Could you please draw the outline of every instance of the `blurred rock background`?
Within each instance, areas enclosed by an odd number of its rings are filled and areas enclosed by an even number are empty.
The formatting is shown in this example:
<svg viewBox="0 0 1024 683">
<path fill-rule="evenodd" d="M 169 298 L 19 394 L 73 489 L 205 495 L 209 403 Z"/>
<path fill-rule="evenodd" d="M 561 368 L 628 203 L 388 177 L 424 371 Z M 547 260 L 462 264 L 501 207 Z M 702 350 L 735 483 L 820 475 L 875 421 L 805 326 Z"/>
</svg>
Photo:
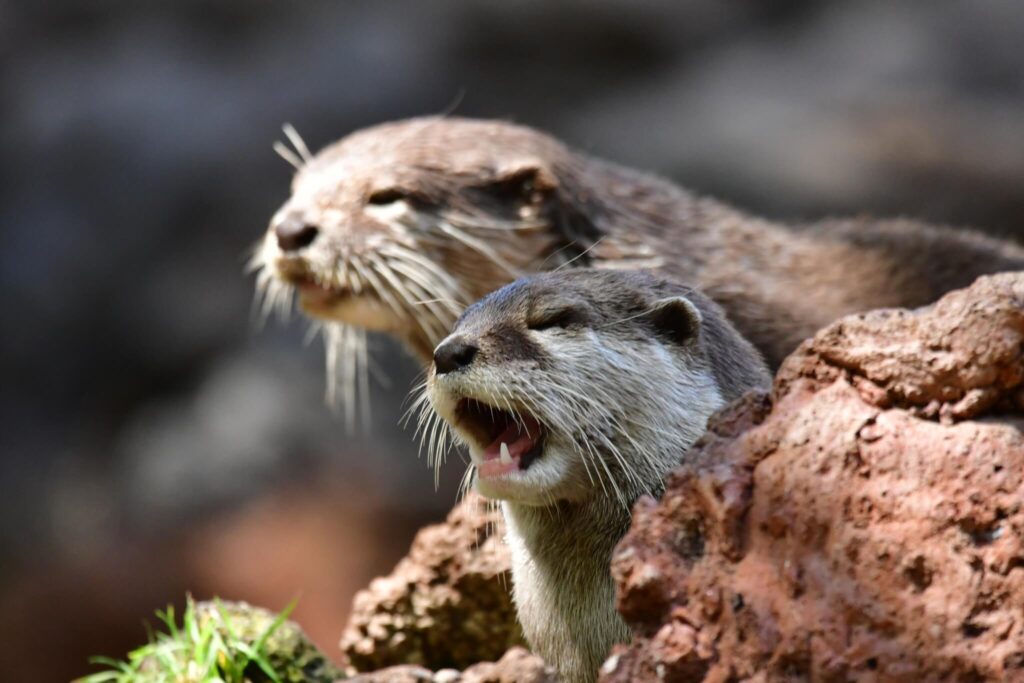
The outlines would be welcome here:
<svg viewBox="0 0 1024 683">
<path fill-rule="evenodd" d="M 253 325 L 251 279 L 242 275 L 246 254 L 288 192 L 291 168 L 269 150 L 285 120 L 294 124 L 314 150 L 365 124 L 449 109 L 461 115 L 509 118 L 548 130 L 587 151 L 651 170 L 764 215 L 795 220 L 850 213 L 915 216 L 1022 238 L 1024 227 L 1024 5 L 1016 0 L 904 2 L 845 0 L 760 3 L 753 0 L 433 2 L 217 0 L 97 0 L 0 3 L 0 283 L 6 303 L 0 357 L 0 665 L 6 680 L 63 681 L 86 672 L 89 654 L 119 655 L 145 638 L 144 619 L 188 591 L 280 607 L 300 596 L 296 617 L 327 652 L 334 653 L 352 593 L 401 557 L 418 525 L 441 517 L 452 502 L 460 467 L 452 464 L 438 493 L 409 433 L 397 427 L 402 400 L 418 369 L 391 344 L 379 339 L 375 356 L 391 369 L 392 388 L 375 390 L 371 434 L 349 434 L 323 403 L 322 349 L 303 345 L 305 323 Z"/>
</svg>

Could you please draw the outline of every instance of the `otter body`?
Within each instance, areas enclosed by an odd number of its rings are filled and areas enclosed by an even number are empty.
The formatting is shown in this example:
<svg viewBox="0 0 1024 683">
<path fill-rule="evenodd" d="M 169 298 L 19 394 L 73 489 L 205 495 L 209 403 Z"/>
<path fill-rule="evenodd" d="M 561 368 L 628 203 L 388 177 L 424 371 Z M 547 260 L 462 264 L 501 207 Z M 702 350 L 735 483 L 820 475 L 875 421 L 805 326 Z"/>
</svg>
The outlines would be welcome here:
<svg viewBox="0 0 1024 683">
<path fill-rule="evenodd" d="M 627 641 L 630 633 L 614 607 L 614 587 L 609 571 L 611 551 L 629 527 L 632 503 L 642 494 L 661 495 L 664 477 L 703 432 L 709 415 L 751 388 L 767 388 L 771 378 L 757 351 L 733 329 L 718 306 L 696 291 L 645 272 L 567 270 L 518 280 L 471 306 L 435 351 L 426 394 L 433 409 L 469 448 L 476 490 L 487 497 L 501 500 L 508 529 L 516 608 L 529 643 L 569 681 L 592 681 L 613 643 Z"/>
<path fill-rule="evenodd" d="M 842 315 L 880 307 L 917 307 L 986 273 L 1024 269 L 1024 248 L 970 232 L 906 221 L 847 220 L 792 226 L 761 220 L 713 200 L 695 196 L 666 180 L 574 152 L 557 140 L 526 127 L 500 122 L 453 118 L 423 118 L 381 125 L 354 133 L 302 163 L 294 179 L 292 196 L 275 216 L 256 257 L 265 287 L 299 288 L 301 307 L 313 317 L 399 336 L 424 362 L 465 305 L 518 277 L 569 265 L 619 269 L 648 268 L 698 286 L 723 307 L 733 322 L 774 367 L 805 338 Z"/>
</svg>

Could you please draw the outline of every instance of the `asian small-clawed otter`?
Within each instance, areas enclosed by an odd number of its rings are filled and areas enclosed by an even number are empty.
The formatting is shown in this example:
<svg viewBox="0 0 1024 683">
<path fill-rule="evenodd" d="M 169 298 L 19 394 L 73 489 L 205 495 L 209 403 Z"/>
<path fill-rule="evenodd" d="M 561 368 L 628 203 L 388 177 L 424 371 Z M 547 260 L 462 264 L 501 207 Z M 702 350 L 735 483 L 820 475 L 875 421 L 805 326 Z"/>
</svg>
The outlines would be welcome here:
<svg viewBox="0 0 1024 683">
<path fill-rule="evenodd" d="M 733 328 L 717 305 L 694 289 L 642 272 L 568 269 L 517 280 L 469 307 L 434 353 L 425 393 L 431 407 L 424 430 L 433 432 L 441 417 L 468 447 L 476 489 L 486 497 L 501 500 L 511 548 L 515 606 L 529 644 L 569 682 L 593 681 L 612 644 L 629 640 L 629 630 L 616 611 L 609 565 L 613 548 L 629 527 L 632 503 L 643 493 L 661 495 L 664 477 L 703 432 L 710 414 L 750 389 L 767 387 L 771 378 L 758 352 Z"/>
<path fill-rule="evenodd" d="M 297 288 L 302 309 L 316 319 L 329 322 L 329 356 L 354 368 L 365 355 L 363 329 L 382 331 L 401 338 L 425 363 L 463 308 L 487 293 L 523 275 L 570 265 L 606 268 L 654 268 L 667 277 L 694 284 L 723 307 L 739 331 L 759 348 L 773 368 L 805 338 L 842 315 L 878 307 L 918 307 L 987 273 L 1024 269 L 1024 247 L 971 232 L 901 220 L 830 220 L 805 226 L 789 226 L 756 218 L 714 200 L 698 197 L 663 179 L 575 152 L 555 139 L 527 127 L 497 121 L 428 117 L 380 125 L 353 133 L 313 156 L 290 130 L 300 156 L 290 155 L 297 168 L 290 198 L 275 215 L 254 259 L 267 304 L 284 303 Z"/>
</svg>

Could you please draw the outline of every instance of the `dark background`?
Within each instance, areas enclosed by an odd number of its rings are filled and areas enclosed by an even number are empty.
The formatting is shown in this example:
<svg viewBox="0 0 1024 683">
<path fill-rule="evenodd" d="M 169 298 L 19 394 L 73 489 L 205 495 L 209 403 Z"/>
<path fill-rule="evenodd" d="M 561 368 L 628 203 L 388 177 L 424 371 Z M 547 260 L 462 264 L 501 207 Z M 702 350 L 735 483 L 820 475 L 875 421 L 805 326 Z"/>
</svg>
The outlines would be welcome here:
<svg viewBox="0 0 1024 683">
<path fill-rule="evenodd" d="M 459 466 L 449 467 L 440 493 L 397 416 L 416 367 L 386 340 L 377 342 L 377 357 L 392 370 L 393 388 L 375 391 L 371 434 L 350 435 L 323 404 L 322 348 L 302 345 L 305 323 L 252 325 L 252 280 L 242 274 L 245 255 L 288 192 L 291 168 L 270 151 L 284 121 L 293 123 L 314 150 L 357 128 L 390 119 L 446 111 L 455 101 L 460 115 L 509 118 L 543 128 L 592 153 L 663 173 L 690 187 L 769 216 L 794 220 L 849 213 L 916 216 L 1020 237 L 1024 224 L 1024 4 L 1018 0 L 957 2 L 689 0 L 684 1 L 348 2 L 97 0 L 0 4 L 0 281 L 4 304 L 0 396 L 0 664 L 4 680 L 61 681 L 87 672 L 90 654 L 120 655 L 144 640 L 143 619 L 186 594 L 246 599 L 278 609 L 299 595 L 298 621 L 332 655 L 354 591 L 395 564 L 419 524 L 441 517 L 452 502 Z"/>
</svg>

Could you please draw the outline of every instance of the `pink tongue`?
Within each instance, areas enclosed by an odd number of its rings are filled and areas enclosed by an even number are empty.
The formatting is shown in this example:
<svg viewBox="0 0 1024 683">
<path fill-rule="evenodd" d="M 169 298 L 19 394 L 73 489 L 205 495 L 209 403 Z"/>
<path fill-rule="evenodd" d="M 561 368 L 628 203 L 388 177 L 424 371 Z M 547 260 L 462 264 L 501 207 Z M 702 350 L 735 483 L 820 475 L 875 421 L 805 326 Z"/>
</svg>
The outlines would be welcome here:
<svg viewBox="0 0 1024 683">
<path fill-rule="evenodd" d="M 484 451 L 483 456 L 485 461 L 499 459 L 501 443 L 503 442 L 507 444 L 509 455 L 512 459 L 517 459 L 531 449 L 535 443 L 540 433 L 540 428 L 538 422 L 526 416 L 524 420 L 526 429 L 523 429 L 521 424 L 514 421 L 510 422 L 506 428 Z"/>
</svg>

